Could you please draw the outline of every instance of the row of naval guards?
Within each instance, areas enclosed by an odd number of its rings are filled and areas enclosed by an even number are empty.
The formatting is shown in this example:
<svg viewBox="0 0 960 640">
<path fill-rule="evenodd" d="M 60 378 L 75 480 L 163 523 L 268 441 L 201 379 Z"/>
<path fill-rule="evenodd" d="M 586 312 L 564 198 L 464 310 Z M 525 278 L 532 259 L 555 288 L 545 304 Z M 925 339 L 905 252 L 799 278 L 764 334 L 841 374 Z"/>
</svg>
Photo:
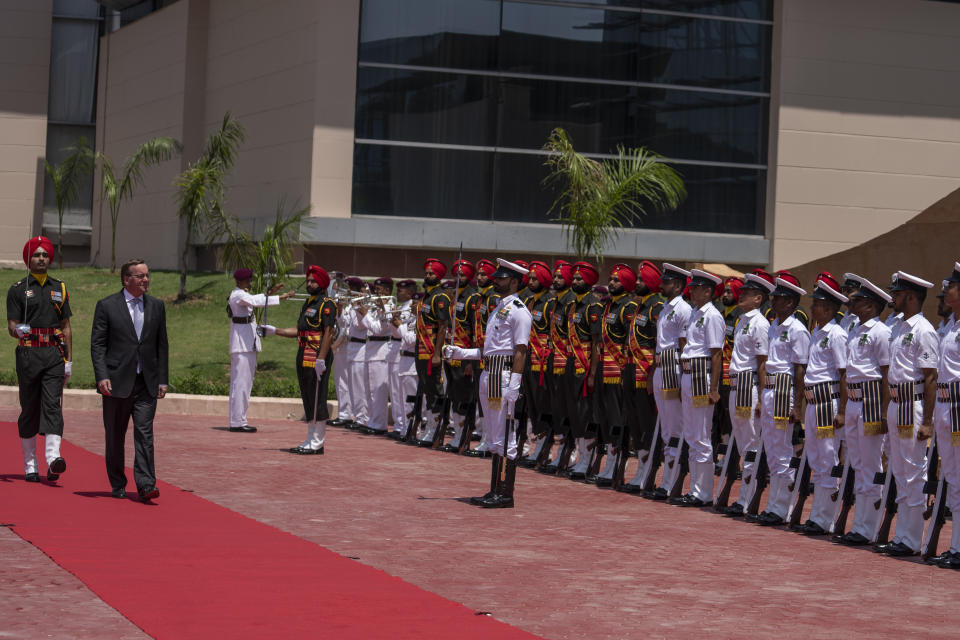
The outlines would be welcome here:
<svg viewBox="0 0 960 640">
<path fill-rule="evenodd" d="M 960 505 L 960 461 L 951 447 L 960 445 L 960 322 L 960 263 L 941 285 L 938 329 L 923 317 L 921 308 L 932 283 L 899 270 L 885 289 L 854 273 L 845 274 L 842 284 L 828 272 L 819 273 L 810 293 L 810 314 L 800 304 L 808 294 L 794 274 L 757 269 L 741 278 L 724 279 L 705 271 L 643 261 L 636 270 L 625 264 L 614 265 L 604 288 L 594 265 L 559 260 L 551 268 L 543 262 L 517 262 L 530 270 L 519 295 L 533 315 L 523 397 L 516 410 L 528 436 L 520 466 L 685 507 L 712 507 L 718 512 L 768 526 L 786 525 L 808 536 L 830 535 L 844 545 L 873 545 L 876 551 L 893 556 L 922 555 L 940 566 L 960 569 L 960 528 L 954 528 L 950 549 L 936 556 L 938 534 L 949 510 Z M 403 398 L 404 412 L 391 436 L 409 443 L 483 456 L 484 444 L 471 451 L 468 443 L 475 428 L 482 434 L 482 416 L 477 414 L 475 363 L 441 360 L 439 353 L 447 341 L 465 349 L 482 345 L 487 315 L 497 302 L 489 287 L 493 263 L 458 260 L 451 268 L 454 279 L 442 284 L 447 267 L 432 258 L 424 263 L 424 292 L 417 293 L 414 281 L 399 282 L 397 298 L 405 312 L 392 318 L 393 336 L 402 343 L 395 377 L 404 381 L 361 414 L 352 373 L 337 388 L 351 394 L 353 416 L 343 409 L 335 424 L 371 416 L 367 431 L 386 433 L 386 397 Z M 369 345 L 371 309 L 342 320 L 352 342 Z M 375 397 L 367 364 L 367 398 Z M 809 517 L 800 523 L 811 494 Z M 635 475 L 627 481 L 627 467 L 635 465 Z"/>
</svg>

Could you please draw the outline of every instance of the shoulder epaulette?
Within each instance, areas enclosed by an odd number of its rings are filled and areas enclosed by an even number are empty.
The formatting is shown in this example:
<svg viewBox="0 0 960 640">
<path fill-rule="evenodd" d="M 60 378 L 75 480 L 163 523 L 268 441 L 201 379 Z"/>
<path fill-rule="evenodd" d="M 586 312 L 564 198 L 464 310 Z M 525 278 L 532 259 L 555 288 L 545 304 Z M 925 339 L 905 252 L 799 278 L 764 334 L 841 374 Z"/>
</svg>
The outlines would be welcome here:
<svg viewBox="0 0 960 640">
<path fill-rule="evenodd" d="M 525 306 L 522 302 L 518 300 L 515 300 L 511 303 L 515 306 L 519 307 L 523 307 Z"/>
</svg>

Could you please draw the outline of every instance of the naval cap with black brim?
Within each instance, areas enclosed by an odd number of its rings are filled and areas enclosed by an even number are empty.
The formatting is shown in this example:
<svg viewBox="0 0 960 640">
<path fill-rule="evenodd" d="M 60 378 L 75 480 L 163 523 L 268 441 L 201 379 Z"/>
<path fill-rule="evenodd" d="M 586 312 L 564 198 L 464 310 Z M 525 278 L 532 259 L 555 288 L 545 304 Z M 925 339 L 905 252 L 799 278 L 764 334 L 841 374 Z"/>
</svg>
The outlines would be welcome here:
<svg viewBox="0 0 960 640">
<path fill-rule="evenodd" d="M 743 290 L 748 289 L 758 290 L 765 294 L 769 294 L 776 288 L 774 282 L 754 273 L 749 273 L 744 275 L 744 283 L 741 289 L 741 295 Z"/>
<path fill-rule="evenodd" d="M 769 294 L 772 296 L 797 297 L 804 296 L 807 292 L 797 284 L 778 276 L 775 281 L 776 285 L 775 289 Z"/>
<path fill-rule="evenodd" d="M 838 304 L 842 304 L 848 302 L 848 298 L 839 291 L 834 288 L 824 280 L 818 280 L 811 296 L 814 299 L 824 300 Z"/>
<path fill-rule="evenodd" d="M 663 265 L 661 280 L 665 280 L 669 279 L 686 281 L 691 275 L 691 272 L 688 271 L 669 263 L 664 262 Z"/>
<path fill-rule="evenodd" d="M 934 285 L 930 282 L 902 271 L 898 271 L 892 275 L 892 283 L 890 289 L 890 293 L 901 291 L 912 291 L 920 293 L 925 293 L 927 289 L 931 289 Z"/>
<path fill-rule="evenodd" d="M 955 262 L 953 271 L 951 275 L 946 278 L 945 282 L 960 282 L 960 262 Z"/>
<path fill-rule="evenodd" d="M 497 258 L 498 268 L 490 278 L 514 278 L 521 279 L 530 271 L 520 265 L 501 258 Z"/>
<path fill-rule="evenodd" d="M 891 296 L 876 285 L 867 279 L 853 274 L 846 274 L 845 279 L 852 275 L 859 285 L 856 291 L 851 294 L 850 298 L 865 298 L 877 302 L 883 307 L 892 302 Z"/>
<path fill-rule="evenodd" d="M 723 279 L 709 272 L 698 269 L 692 269 L 690 272 L 691 279 L 689 283 L 690 286 L 707 286 L 713 288 L 719 285 L 723 282 Z"/>
</svg>

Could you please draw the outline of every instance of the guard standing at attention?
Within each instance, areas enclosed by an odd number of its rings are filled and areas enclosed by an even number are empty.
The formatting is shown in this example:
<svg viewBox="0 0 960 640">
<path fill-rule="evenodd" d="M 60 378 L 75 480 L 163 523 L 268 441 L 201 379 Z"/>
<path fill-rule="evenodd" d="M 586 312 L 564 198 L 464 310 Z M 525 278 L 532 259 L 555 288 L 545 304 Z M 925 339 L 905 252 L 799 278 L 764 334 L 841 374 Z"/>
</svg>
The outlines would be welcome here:
<svg viewBox="0 0 960 640">
<path fill-rule="evenodd" d="M 298 446 L 290 448 L 288 452 L 303 455 L 324 454 L 326 423 L 328 417 L 327 402 L 330 368 L 333 358 L 331 346 L 335 330 L 337 311 L 335 302 L 325 295 L 330 282 L 329 274 L 319 266 L 311 265 L 307 270 L 305 287 L 309 296 L 302 306 L 296 328 L 277 328 L 268 324 L 261 327 L 263 335 L 275 334 L 282 337 L 297 338 L 299 346 L 296 363 L 301 396 L 308 428 L 306 440 Z"/>
<path fill-rule="evenodd" d="M 449 295 L 440 285 L 440 281 L 447 271 L 445 265 L 437 259 L 429 258 L 424 262 L 424 295 L 420 303 L 416 323 L 417 345 L 417 361 L 416 366 L 420 387 L 424 393 L 425 406 L 422 410 L 422 421 L 425 426 L 423 439 L 417 444 L 429 444 L 433 442 L 435 430 L 441 418 L 443 391 L 442 382 L 442 349 L 450 322 L 451 304 Z"/>
<path fill-rule="evenodd" d="M 556 296 L 551 289 L 552 279 L 549 267 L 543 261 L 531 261 L 527 286 L 528 296 L 523 302 L 531 313 L 532 319 L 529 354 L 525 376 L 524 396 L 526 403 L 526 412 L 531 424 L 531 432 L 537 439 L 529 455 L 520 462 L 521 466 L 534 467 L 548 439 L 547 434 L 549 426 L 543 416 L 551 413 L 549 391 L 546 376 L 550 361 L 549 318 L 546 311 L 548 305 Z"/>
<path fill-rule="evenodd" d="M 470 503 L 486 508 L 512 508 L 517 458 L 519 454 L 518 441 L 518 425 L 514 415 L 515 405 L 519 398 L 532 320 L 530 312 L 519 300 L 517 293 L 522 277 L 528 270 L 514 263 L 498 258 L 500 266 L 493 276 L 497 293 L 501 298 L 489 319 L 483 347 L 466 349 L 449 345 L 443 348 L 446 359 L 484 359 L 484 370 L 480 377 L 480 400 L 484 413 L 492 458 L 491 488 L 484 496 L 471 498 Z"/>
<path fill-rule="evenodd" d="M 71 312 L 66 284 L 48 275 L 47 271 L 55 253 L 51 241 L 43 235 L 29 239 L 23 249 L 23 259 L 29 271 L 28 275 L 9 288 L 7 299 L 8 333 L 20 341 L 15 353 L 21 413 L 18 419 L 18 428 L 24 459 L 26 482 L 40 482 L 37 458 L 37 434 L 45 435 L 45 457 L 47 464 L 47 480 L 53 482 L 66 470 L 66 463 L 59 453 L 64 426 L 61 401 L 63 388 L 72 371 L 72 336 L 70 322 Z"/>
<path fill-rule="evenodd" d="M 545 442 L 540 460 L 546 462 L 538 469 L 543 473 L 556 473 L 563 462 L 563 451 L 572 445 L 567 441 L 571 436 L 569 432 L 569 419 L 566 414 L 565 390 L 562 385 L 564 377 L 570 358 L 569 344 L 567 339 L 566 308 L 575 295 L 570 288 L 573 276 L 572 264 L 563 260 L 557 260 L 553 266 L 553 286 L 555 297 L 547 303 L 544 312 L 550 325 L 550 362 L 546 376 L 551 405 L 550 409 L 552 434 L 563 436 L 563 444 L 558 449 L 555 457 L 551 460 L 549 456 L 553 442 Z"/>
<path fill-rule="evenodd" d="M 474 376 L 479 374 L 474 363 L 453 360 L 445 363 L 444 370 L 447 381 L 447 393 L 450 404 L 450 420 L 453 424 L 455 433 L 454 438 L 440 449 L 445 451 L 458 452 L 468 444 L 471 438 L 476 411 L 474 390 L 475 386 Z M 453 320 L 453 345 L 463 348 L 471 348 L 475 346 L 474 337 L 476 319 L 482 295 L 471 283 L 475 274 L 475 268 L 469 261 L 461 259 L 453 264 L 451 270 L 456 280 Z"/>
</svg>

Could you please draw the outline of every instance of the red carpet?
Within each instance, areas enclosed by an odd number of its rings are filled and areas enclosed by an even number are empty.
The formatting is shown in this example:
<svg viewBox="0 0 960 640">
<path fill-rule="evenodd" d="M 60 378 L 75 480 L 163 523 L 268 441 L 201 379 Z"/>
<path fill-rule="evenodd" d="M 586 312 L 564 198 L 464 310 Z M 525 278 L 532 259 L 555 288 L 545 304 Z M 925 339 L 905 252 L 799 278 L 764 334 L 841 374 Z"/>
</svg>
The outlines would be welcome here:
<svg viewBox="0 0 960 640">
<path fill-rule="evenodd" d="M 535 637 L 389 575 L 161 482 L 159 499 L 152 506 L 110 497 L 102 458 L 65 442 L 63 452 L 69 468 L 56 486 L 29 484 L 22 480 L 22 460 L 13 425 L 0 423 L 6 444 L 0 450 L 0 521 L 38 548 L 149 635 L 159 638 L 267 638 L 271 637 L 350 638 L 531 638 Z"/>
</svg>

